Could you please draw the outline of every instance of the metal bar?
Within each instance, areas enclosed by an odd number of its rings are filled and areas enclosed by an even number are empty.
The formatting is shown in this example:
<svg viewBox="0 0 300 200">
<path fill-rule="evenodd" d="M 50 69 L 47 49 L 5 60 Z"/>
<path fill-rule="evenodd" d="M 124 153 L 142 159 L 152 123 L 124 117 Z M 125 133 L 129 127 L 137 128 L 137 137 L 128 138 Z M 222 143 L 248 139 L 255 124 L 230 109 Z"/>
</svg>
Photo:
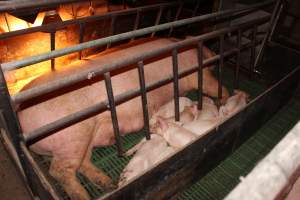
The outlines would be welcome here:
<svg viewBox="0 0 300 200">
<path fill-rule="evenodd" d="M 275 27 L 276 23 L 276 16 L 278 15 L 278 11 L 280 14 L 282 7 L 282 0 L 276 0 L 276 4 L 273 10 L 270 22 L 270 27 L 268 31 L 264 37 L 264 39 L 260 49 L 256 58 L 254 66 L 255 66 L 254 69 L 256 71 L 259 64 L 260 63 L 263 56 L 263 53 L 265 49 L 265 47 L 269 39 L 272 29 L 272 27 Z M 279 12 L 278 10 L 279 8 Z"/>
<path fill-rule="evenodd" d="M 182 4 L 180 4 L 177 10 L 175 17 L 173 21 L 177 21 L 181 12 L 183 6 L 183 2 Z M 174 28 L 172 26 L 169 31 L 168 37 L 169 36 L 170 37 L 172 33 Z"/>
<path fill-rule="evenodd" d="M 255 60 L 256 56 L 255 57 L 256 51 L 256 42 L 257 30 L 257 26 L 255 25 L 252 30 L 252 43 L 250 55 L 250 79 L 253 79 L 254 77 L 255 64 Z"/>
<path fill-rule="evenodd" d="M 237 46 L 238 50 L 236 60 L 236 66 L 234 80 L 234 88 L 237 89 L 239 88 L 239 74 L 241 59 L 241 43 L 242 35 L 242 31 L 240 28 L 237 33 Z"/>
<path fill-rule="evenodd" d="M 83 43 L 84 37 L 85 27 L 85 23 L 80 23 L 79 38 L 79 44 Z M 82 58 L 82 51 L 79 51 L 79 60 L 83 59 Z"/>
<path fill-rule="evenodd" d="M 122 155 L 124 151 L 123 150 L 122 143 L 121 139 L 120 132 L 119 128 L 117 115 L 115 102 L 114 98 L 113 91 L 110 74 L 109 72 L 108 72 L 104 74 L 106 89 L 109 102 L 109 107 L 111 112 L 111 116 L 114 133 L 115 136 L 117 149 L 120 156 Z"/>
<path fill-rule="evenodd" d="M 3 116 L 2 116 L 7 130 L 6 131 L 8 134 L 13 143 L 20 161 L 22 167 L 26 176 L 27 177 L 23 177 L 30 187 L 30 188 L 34 187 L 34 184 L 30 178 L 30 171 L 26 165 L 26 163 L 23 152 L 21 151 L 20 142 L 21 139 L 20 134 L 22 133 L 18 118 L 14 110 L 12 102 L 10 100 L 9 92 L 7 86 L 3 72 L 0 67 L 0 100 L 1 104 L 0 105 L 0 109 L 2 112 Z"/>
<path fill-rule="evenodd" d="M 110 35 L 114 35 L 115 29 L 115 24 L 116 18 L 114 15 L 111 19 L 110 31 L 109 35 L 112 36 Z M 106 47 L 108 50 L 111 46 L 112 42 L 108 42 Z"/>
<path fill-rule="evenodd" d="M 12 95 L 12 100 L 16 103 L 20 103 L 25 101 L 54 91 L 74 84 L 92 77 L 96 77 L 102 75 L 106 72 L 116 70 L 123 66 L 127 66 L 138 62 L 141 60 L 145 60 L 162 54 L 171 51 L 175 48 L 181 48 L 196 43 L 201 40 L 203 41 L 211 39 L 216 37 L 221 34 L 224 34 L 228 32 L 235 31 L 242 27 L 246 28 L 250 26 L 254 23 L 264 23 L 268 18 L 267 16 L 266 18 L 255 20 L 251 23 L 244 24 L 243 26 L 225 28 L 215 31 L 198 36 L 166 46 L 161 48 L 156 51 L 151 51 L 144 54 L 138 54 L 131 57 L 125 58 L 124 60 L 107 64 L 101 68 L 97 68 L 83 71 L 77 74 L 71 75 L 44 85 L 37 86 L 37 87 L 20 92 L 13 96 Z"/>
<path fill-rule="evenodd" d="M 223 83 L 222 78 L 223 74 L 224 60 L 224 35 L 223 33 L 220 37 L 220 41 L 219 54 L 220 56 L 218 70 L 218 100 L 219 105 L 221 105 L 222 93 L 222 85 Z"/>
<path fill-rule="evenodd" d="M 274 1 L 262 3 L 245 9 L 233 9 L 225 11 L 208 14 L 187 19 L 184 19 L 155 26 L 145 28 L 138 30 L 120 34 L 112 36 L 91 41 L 76 45 L 71 47 L 67 47 L 59 50 L 30 57 L 22 60 L 9 62 L 2 64 L 2 68 L 4 71 L 16 69 L 26 66 L 34 64 L 54 58 L 77 52 L 86 49 L 99 46 L 105 45 L 109 43 L 116 42 L 134 37 L 142 36 L 146 34 L 150 34 L 150 33 L 164 30 L 168 29 L 172 27 L 177 27 L 189 24 L 206 20 L 213 18 L 222 16 L 226 16 L 235 12 L 240 12 L 242 11 L 249 12 L 249 10 L 255 10 L 258 8 L 268 5 Z"/>
<path fill-rule="evenodd" d="M 76 123 L 96 115 L 107 110 L 109 106 L 109 102 L 106 100 L 87 108 L 67 116 L 53 122 L 24 135 L 24 139 L 27 145 L 30 145 L 42 139 L 47 137 L 60 130 L 68 127 Z M 119 95 L 115 95 L 115 104 L 118 105 L 130 100 L 140 95 L 141 93 L 140 89 L 135 89 L 137 90 L 132 90 Z M 162 86 L 172 82 L 174 77 L 171 75 L 164 79 L 150 84 L 146 88 L 146 92 L 149 92 Z M 184 70 L 179 73 L 179 78 L 182 78 L 191 74 L 198 71 L 199 66 L 196 66 L 189 69 Z M 215 56 L 208 59 L 204 60 L 203 67 L 210 65 L 217 62 L 220 58 L 220 54 Z M 229 51 L 224 52 L 224 57 L 228 57 L 234 55 L 239 50 L 234 49 Z M 242 46 L 241 50 L 251 47 L 251 42 Z"/>
<path fill-rule="evenodd" d="M 141 62 L 138 62 L 139 82 L 140 82 L 141 94 L 142 101 L 143 113 L 144 121 L 145 135 L 147 140 L 151 139 L 150 138 L 150 131 L 149 120 L 148 105 L 147 101 L 146 86 L 145 81 L 144 66 L 143 61 L 139 61 Z"/>
<path fill-rule="evenodd" d="M 141 12 L 142 11 L 138 10 L 137 11 L 136 17 L 133 30 L 137 30 L 140 22 L 140 18 Z M 132 37 L 131 40 L 132 41 L 136 38 L 134 37 Z"/>
<path fill-rule="evenodd" d="M 198 58 L 198 66 L 199 64 L 198 71 L 198 104 L 197 106 L 198 110 L 202 110 L 203 104 L 202 100 L 203 86 L 203 43 L 201 40 L 198 44 L 198 50 L 197 54 Z"/>
<path fill-rule="evenodd" d="M 157 26 L 159 23 L 161 19 L 162 12 L 164 8 L 163 6 L 160 6 L 159 9 L 155 22 L 155 25 L 153 26 Z M 154 37 L 156 32 L 152 32 L 151 37 L 153 38 Z"/>
<path fill-rule="evenodd" d="M 50 34 L 50 41 L 51 51 L 54 51 L 55 49 L 55 37 L 56 31 L 51 31 Z M 53 57 L 51 60 L 51 70 L 54 71 L 55 69 L 55 60 Z"/>
<path fill-rule="evenodd" d="M 117 11 L 110 12 L 103 15 L 91 16 L 83 18 L 74 19 L 61 22 L 53 23 L 41 26 L 36 27 L 32 27 L 25 29 L 2 33 L 0 35 L 0 39 L 3 39 L 16 36 L 21 35 L 27 34 L 35 32 L 47 32 L 50 30 L 56 29 L 56 30 L 64 28 L 67 26 L 72 25 L 79 25 L 80 23 L 84 23 L 88 22 L 101 20 L 105 19 L 110 18 L 113 16 L 129 15 L 135 13 L 136 13 L 137 8 L 143 11 L 155 9 L 159 8 L 161 6 L 166 6 L 177 5 L 178 3 L 170 2 L 172 3 L 166 3 L 158 4 L 147 6 L 135 8 L 131 8 L 127 10 Z"/>
<path fill-rule="evenodd" d="M 172 57 L 173 73 L 174 79 L 173 77 L 174 91 L 174 100 L 175 108 L 174 106 L 175 112 L 175 121 L 180 121 L 179 104 L 179 84 L 178 67 L 178 50 L 176 47 L 172 52 Z"/>
<path fill-rule="evenodd" d="M 46 7 L 50 7 L 57 6 L 62 4 L 78 2 L 82 2 L 84 0 L 44 0 L 40 1 L 32 0 L 13 0 L 9 1 L 1 1 L 0 4 L 0 12 L 13 12 L 18 10 L 27 9 L 37 8 Z"/>
</svg>

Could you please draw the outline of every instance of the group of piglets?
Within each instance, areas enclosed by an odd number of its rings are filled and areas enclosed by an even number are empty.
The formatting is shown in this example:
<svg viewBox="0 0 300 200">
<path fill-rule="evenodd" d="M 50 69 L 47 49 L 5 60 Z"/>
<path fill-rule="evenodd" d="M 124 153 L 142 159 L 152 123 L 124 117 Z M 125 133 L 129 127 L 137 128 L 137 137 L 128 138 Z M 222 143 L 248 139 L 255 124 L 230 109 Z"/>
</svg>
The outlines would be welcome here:
<svg viewBox="0 0 300 200">
<path fill-rule="evenodd" d="M 124 169 L 120 176 L 119 187 L 124 185 L 135 177 L 146 171 L 172 154 L 179 149 L 184 147 L 193 141 L 209 132 L 213 128 L 222 121 L 239 111 L 246 106 L 248 99 L 248 95 L 244 92 L 239 90 L 235 90 L 233 96 L 229 97 L 225 103 L 218 109 L 214 102 L 211 98 L 204 96 L 202 102 L 202 109 L 198 110 L 197 102 L 194 102 L 188 98 L 184 97 L 179 97 L 179 103 L 180 121 L 175 121 L 174 100 L 167 103 L 160 107 L 158 111 L 154 114 L 150 120 L 150 124 L 151 140 L 142 139 L 138 144 L 126 152 L 126 156 L 134 155 L 128 164 Z"/>
</svg>

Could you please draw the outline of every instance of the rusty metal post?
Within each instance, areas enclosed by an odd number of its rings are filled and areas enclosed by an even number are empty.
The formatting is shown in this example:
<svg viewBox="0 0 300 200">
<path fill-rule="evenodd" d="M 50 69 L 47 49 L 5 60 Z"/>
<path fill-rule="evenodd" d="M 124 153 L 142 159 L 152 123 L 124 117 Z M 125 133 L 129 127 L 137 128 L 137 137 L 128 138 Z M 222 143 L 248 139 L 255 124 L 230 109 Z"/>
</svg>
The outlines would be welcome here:
<svg viewBox="0 0 300 200">
<path fill-rule="evenodd" d="M 220 57 L 218 69 L 218 102 L 219 106 L 221 105 L 222 93 L 222 85 L 223 83 L 222 78 L 224 63 L 224 35 L 223 33 L 220 37 L 220 41 L 219 42 L 220 44 L 219 49 L 219 53 Z"/>
<path fill-rule="evenodd" d="M 122 140 L 121 139 L 119 127 L 117 115 L 115 102 L 114 98 L 112 85 L 111 80 L 110 72 L 108 72 L 104 74 L 105 82 L 106 89 L 109 103 L 109 107 L 111 112 L 111 116 L 114 133 L 116 141 L 116 144 L 119 156 L 122 156 L 123 152 Z"/>
<path fill-rule="evenodd" d="M 79 44 L 83 43 L 84 37 L 85 27 L 85 23 L 80 23 L 79 27 L 80 25 L 79 34 Z M 79 51 L 79 60 L 83 59 L 82 58 L 82 51 L 83 50 Z"/>
<path fill-rule="evenodd" d="M 175 121 L 180 121 L 179 104 L 179 84 L 178 67 L 178 51 L 176 47 L 172 52 L 172 56 L 173 72 L 174 80 L 173 78 L 174 88 L 174 94 L 175 112 Z"/>
<path fill-rule="evenodd" d="M 159 24 L 160 22 L 163 9 L 162 5 L 161 7 L 160 5 L 159 10 L 157 14 L 155 22 L 155 26 Z M 151 37 L 154 37 L 156 32 L 152 32 Z"/>
<path fill-rule="evenodd" d="M 150 138 L 150 133 L 149 118 L 148 107 L 146 89 L 145 78 L 144 69 L 144 65 L 143 61 L 139 61 L 141 62 L 138 62 L 139 82 L 140 82 L 141 94 L 142 103 L 143 113 L 144 121 L 145 135 L 147 140 L 151 139 Z"/>
<path fill-rule="evenodd" d="M 199 41 L 197 50 L 198 50 L 197 54 L 198 58 L 198 66 L 199 64 L 198 71 L 198 106 L 197 104 L 198 110 L 202 110 L 202 103 L 203 85 L 203 41 Z"/>
<path fill-rule="evenodd" d="M 55 30 L 51 30 L 50 35 L 50 41 L 51 51 L 54 51 L 55 49 L 55 36 L 56 32 Z M 51 61 L 51 70 L 54 71 L 55 69 L 55 58 L 52 58 Z"/>
</svg>

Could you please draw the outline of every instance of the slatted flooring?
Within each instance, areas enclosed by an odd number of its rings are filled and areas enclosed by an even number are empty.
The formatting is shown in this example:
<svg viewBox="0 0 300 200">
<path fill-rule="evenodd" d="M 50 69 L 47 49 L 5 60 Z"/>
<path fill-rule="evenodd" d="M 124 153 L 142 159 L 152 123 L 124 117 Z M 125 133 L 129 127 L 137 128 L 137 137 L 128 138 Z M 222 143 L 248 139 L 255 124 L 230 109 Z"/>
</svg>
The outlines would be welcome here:
<svg viewBox="0 0 300 200">
<path fill-rule="evenodd" d="M 293 99 L 285 106 L 248 140 L 231 155 L 222 162 L 214 169 L 182 193 L 178 198 L 180 200 L 216 200 L 223 199 L 239 182 L 239 177 L 247 175 L 259 160 L 263 158 L 285 135 L 300 119 L 300 101 Z"/>
</svg>

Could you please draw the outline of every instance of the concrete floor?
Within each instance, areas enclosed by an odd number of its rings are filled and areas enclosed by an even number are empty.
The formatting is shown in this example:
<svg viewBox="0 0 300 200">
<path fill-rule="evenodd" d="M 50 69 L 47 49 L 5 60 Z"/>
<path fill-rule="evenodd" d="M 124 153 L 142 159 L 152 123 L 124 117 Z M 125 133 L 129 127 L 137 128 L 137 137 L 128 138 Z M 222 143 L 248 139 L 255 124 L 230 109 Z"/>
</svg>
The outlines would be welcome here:
<svg viewBox="0 0 300 200">
<path fill-rule="evenodd" d="M 26 188 L 22 179 L 14 164 L 10 158 L 3 145 L 1 141 L 0 143 L 0 199 L 3 200 L 30 200 L 32 199 L 29 193 Z"/>
</svg>

